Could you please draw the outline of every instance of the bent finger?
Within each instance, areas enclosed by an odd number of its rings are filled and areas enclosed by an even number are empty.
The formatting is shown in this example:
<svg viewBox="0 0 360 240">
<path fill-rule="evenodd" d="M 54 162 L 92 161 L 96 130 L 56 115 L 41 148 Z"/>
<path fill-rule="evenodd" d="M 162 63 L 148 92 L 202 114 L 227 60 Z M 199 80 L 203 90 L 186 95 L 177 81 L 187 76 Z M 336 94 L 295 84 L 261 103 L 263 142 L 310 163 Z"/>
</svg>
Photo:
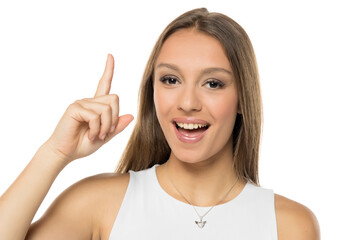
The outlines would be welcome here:
<svg viewBox="0 0 360 240">
<path fill-rule="evenodd" d="M 88 123 L 89 130 L 88 137 L 91 141 L 95 139 L 95 138 L 98 134 L 100 130 L 100 125 L 101 123 L 99 114 L 93 111 L 83 107 L 83 106 L 77 103 L 73 104 L 72 105 L 72 106 L 74 110 L 71 114 L 71 115 L 75 120 L 79 122 L 79 123 L 84 122 Z"/>
<path fill-rule="evenodd" d="M 118 95 L 114 94 L 110 94 L 108 95 L 102 96 L 94 98 L 87 98 L 83 99 L 89 102 L 100 103 L 106 104 L 111 106 L 112 114 L 111 118 L 112 118 L 111 124 L 111 128 L 110 132 L 113 132 L 115 129 L 117 125 L 119 116 L 119 99 Z"/>
<path fill-rule="evenodd" d="M 93 111 L 99 115 L 100 115 L 100 121 L 101 119 L 100 125 L 99 138 L 103 140 L 108 132 L 110 131 L 112 124 L 112 109 L 110 105 L 97 102 L 92 102 L 85 100 L 81 100 L 76 102 L 86 109 Z"/>
</svg>

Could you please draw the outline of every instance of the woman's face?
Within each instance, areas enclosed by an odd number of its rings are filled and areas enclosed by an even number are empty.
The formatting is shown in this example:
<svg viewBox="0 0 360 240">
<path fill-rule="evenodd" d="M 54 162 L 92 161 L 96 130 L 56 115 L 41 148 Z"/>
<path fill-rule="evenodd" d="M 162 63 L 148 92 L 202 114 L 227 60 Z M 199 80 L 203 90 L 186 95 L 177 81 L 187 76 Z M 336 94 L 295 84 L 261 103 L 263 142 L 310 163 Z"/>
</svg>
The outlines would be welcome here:
<svg viewBox="0 0 360 240">
<path fill-rule="evenodd" d="M 216 155 L 224 153 L 232 154 L 232 132 L 238 110 L 238 95 L 230 64 L 220 43 L 217 39 L 193 29 L 183 29 L 172 34 L 163 44 L 155 65 L 154 78 L 154 101 L 158 120 L 174 156 L 184 162 L 194 163 L 210 159 Z"/>
</svg>

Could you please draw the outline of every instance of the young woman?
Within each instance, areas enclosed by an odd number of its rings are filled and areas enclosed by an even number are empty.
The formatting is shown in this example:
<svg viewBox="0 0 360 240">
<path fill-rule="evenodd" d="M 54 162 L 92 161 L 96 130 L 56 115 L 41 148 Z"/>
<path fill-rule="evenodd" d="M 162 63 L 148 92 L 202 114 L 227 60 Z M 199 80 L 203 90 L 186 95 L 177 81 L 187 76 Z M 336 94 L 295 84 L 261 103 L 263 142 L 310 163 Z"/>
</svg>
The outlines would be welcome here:
<svg viewBox="0 0 360 240">
<path fill-rule="evenodd" d="M 204 8 L 190 11 L 175 19 L 160 36 L 148 61 L 140 91 L 140 108 L 137 122 L 131 138 L 115 173 L 101 174 L 84 179 L 70 187 L 57 198 L 41 219 L 31 225 L 34 215 L 56 177 L 71 161 L 90 155 L 124 129 L 134 118 L 130 115 L 119 116 L 119 97 L 109 93 L 114 69 L 114 58 L 109 54 L 103 76 L 100 80 L 94 97 L 77 100 L 68 107 L 50 138 L 42 145 L 26 168 L 0 199 L 0 239 L 201 239 L 320 239 L 318 223 L 313 213 L 302 205 L 259 186 L 258 165 L 262 113 L 260 90 L 256 60 L 250 40 L 244 30 L 233 20 L 219 13 L 210 13 Z"/>
</svg>

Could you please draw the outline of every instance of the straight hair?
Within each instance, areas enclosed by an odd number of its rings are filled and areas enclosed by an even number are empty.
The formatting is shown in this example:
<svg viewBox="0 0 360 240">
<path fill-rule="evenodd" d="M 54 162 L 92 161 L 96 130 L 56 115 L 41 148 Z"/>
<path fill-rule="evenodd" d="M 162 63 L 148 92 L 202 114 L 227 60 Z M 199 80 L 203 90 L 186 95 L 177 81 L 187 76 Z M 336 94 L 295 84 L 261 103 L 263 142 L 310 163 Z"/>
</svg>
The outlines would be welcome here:
<svg viewBox="0 0 360 240">
<path fill-rule="evenodd" d="M 240 114 L 237 114 L 232 134 L 233 140 L 233 166 L 235 171 L 239 178 L 259 186 L 258 168 L 260 141 L 262 129 L 262 102 L 260 89 L 259 76 L 255 54 L 250 40 L 247 34 L 241 26 L 233 20 L 224 14 L 213 12 L 209 13 L 206 8 L 199 8 L 187 12 L 178 17 L 167 26 L 158 39 L 153 49 L 145 69 L 142 80 L 139 93 L 139 110 L 136 124 L 128 143 L 116 168 L 115 172 L 120 173 L 125 173 L 130 170 L 134 171 L 138 171 L 146 169 L 158 164 L 162 164 L 166 162 L 170 156 L 171 150 L 165 138 L 157 118 L 154 103 L 153 95 L 154 91 L 153 84 L 153 79 L 155 63 L 162 47 L 167 38 L 172 34 L 182 29 L 193 29 L 213 37 L 221 43 L 231 66 L 236 84 L 239 100 Z"/>
</svg>

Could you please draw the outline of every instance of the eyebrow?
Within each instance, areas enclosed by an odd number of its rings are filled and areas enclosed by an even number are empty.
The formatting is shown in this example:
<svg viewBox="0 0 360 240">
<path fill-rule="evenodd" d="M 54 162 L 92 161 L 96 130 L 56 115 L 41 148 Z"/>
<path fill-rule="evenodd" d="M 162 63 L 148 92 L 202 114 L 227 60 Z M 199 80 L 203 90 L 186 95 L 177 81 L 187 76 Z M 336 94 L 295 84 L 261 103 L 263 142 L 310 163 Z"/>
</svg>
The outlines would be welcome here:
<svg viewBox="0 0 360 240">
<path fill-rule="evenodd" d="M 207 68 L 202 71 L 203 74 L 207 74 L 215 72 L 223 72 L 228 74 L 232 76 L 233 74 L 232 72 L 224 68 L 218 67 L 209 67 L 211 68 Z M 156 69 L 163 67 L 165 67 L 176 71 L 181 72 L 179 68 L 175 65 L 166 63 L 159 63 L 156 67 Z"/>
</svg>

